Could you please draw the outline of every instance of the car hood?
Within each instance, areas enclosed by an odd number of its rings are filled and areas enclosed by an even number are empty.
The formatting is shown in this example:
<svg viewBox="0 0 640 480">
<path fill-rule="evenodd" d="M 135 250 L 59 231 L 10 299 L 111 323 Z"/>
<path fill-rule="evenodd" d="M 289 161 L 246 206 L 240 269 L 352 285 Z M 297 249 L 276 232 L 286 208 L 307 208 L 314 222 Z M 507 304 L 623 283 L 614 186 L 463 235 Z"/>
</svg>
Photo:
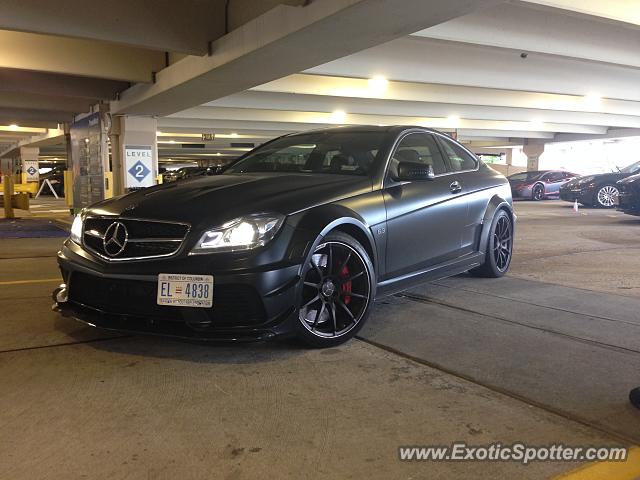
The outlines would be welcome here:
<svg viewBox="0 0 640 480">
<path fill-rule="evenodd" d="M 577 177 L 565 184 L 565 188 L 570 188 L 575 186 L 593 182 L 605 182 L 610 181 L 614 183 L 620 179 L 626 177 L 627 175 L 622 173 L 616 172 L 610 172 L 612 173 L 607 173 L 588 175 Z M 591 179 L 587 182 L 586 179 Z"/>
<path fill-rule="evenodd" d="M 619 181 L 618 183 L 622 185 L 632 185 L 636 186 L 640 185 L 640 174 L 634 174 L 636 175 L 629 176 Z"/>
<path fill-rule="evenodd" d="M 372 179 L 364 177 L 324 174 L 266 174 L 226 174 L 208 177 L 199 177 L 152 187 L 119 197 L 103 201 L 92 206 L 87 213 L 94 215 L 114 215 L 125 217 L 187 222 L 195 226 L 205 225 L 209 226 L 224 222 L 242 215 L 265 212 L 281 213 L 286 215 L 318 205 L 372 191 Z"/>
</svg>

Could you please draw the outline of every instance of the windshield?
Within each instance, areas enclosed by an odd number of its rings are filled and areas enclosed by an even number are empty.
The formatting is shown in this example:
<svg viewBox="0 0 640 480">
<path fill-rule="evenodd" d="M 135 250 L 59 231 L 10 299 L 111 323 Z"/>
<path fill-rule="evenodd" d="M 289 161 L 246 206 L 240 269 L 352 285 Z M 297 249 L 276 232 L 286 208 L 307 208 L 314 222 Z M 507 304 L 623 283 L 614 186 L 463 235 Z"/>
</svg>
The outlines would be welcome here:
<svg viewBox="0 0 640 480">
<path fill-rule="evenodd" d="M 621 173 L 640 173 L 640 162 L 636 162 L 636 163 L 629 165 L 628 166 L 621 169 L 620 170 Z"/>
<path fill-rule="evenodd" d="M 526 181 L 535 179 L 544 173 L 545 172 L 521 172 L 523 173 L 518 173 L 510 176 L 507 178 L 511 181 Z"/>
<path fill-rule="evenodd" d="M 284 137 L 276 140 L 256 149 L 227 169 L 225 173 L 282 172 L 315 173 L 364 176 L 369 174 L 386 133 L 381 131 L 377 132 L 331 131 L 327 132 L 315 132 Z"/>
</svg>

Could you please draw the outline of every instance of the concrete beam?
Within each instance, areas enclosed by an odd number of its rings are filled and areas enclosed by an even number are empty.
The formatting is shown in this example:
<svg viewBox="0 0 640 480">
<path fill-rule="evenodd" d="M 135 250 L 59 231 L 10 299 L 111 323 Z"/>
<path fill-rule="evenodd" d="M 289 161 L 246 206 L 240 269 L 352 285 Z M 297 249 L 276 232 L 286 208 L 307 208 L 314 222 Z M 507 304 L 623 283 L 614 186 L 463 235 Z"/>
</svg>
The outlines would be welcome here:
<svg viewBox="0 0 640 480">
<path fill-rule="evenodd" d="M 605 135 L 581 134 L 559 134 L 554 137 L 553 142 L 561 142 L 584 141 L 602 139 L 611 139 L 633 137 L 640 137 L 640 129 L 636 128 L 630 128 L 628 129 L 610 129 Z"/>
<path fill-rule="evenodd" d="M 91 99 L 74 98 L 53 96 L 16 92 L 6 92 L 0 91 L 0 108 L 29 109 L 51 110 L 60 112 L 81 113 L 88 111 L 91 106 L 97 102 Z"/>
<path fill-rule="evenodd" d="M 50 129 L 45 133 L 24 138 L 9 147 L 0 153 L 0 158 L 14 153 L 22 148 L 29 147 L 38 147 L 48 145 L 55 143 L 59 143 L 61 138 L 64 138 L 64 130 L 55 128 L 57 129 Z"/>
<path fill-rule="evenodd" d="M 543 132 L 563 132 L 605 134 L 608 128 L 601 126 L 537 122 L 480 120 L 461 118 L 455 120 L 447 117 L 406 116 L 390 115 L 377 115 L 349 113 L 338 118 L 331 112 L 265 110 L 246 108 L 209 107 L 204 106 L 186 110 L 172 116 L 185 119 L 247 121 L 279 123 L 293 123 L 317 125 L 353 125 L 366 124 L 373 125 L 378 124 L 393 125 L 397 124 L 420 125 L 440 129 L 463 128 L 479 130 L 513 130 Z"/>
<path fill-rule="evenodd" d="M 459 43 L 419 37 L 404 37 L 308 70 L 304 73 L 324 75 L 369 78 L 377 74 L 381 74 L 398 81 L 431 83 L 536 92 L 542 92 L 571 95 L 587 95 L 595 93 L 604 98 L 640 101 L 640 69 L 574 59 L 551 55 L 530 53 L 526 58 L 521 58 L 521 50 L 516 50 Z"/>
<path fill-rule="evenodd" d="M 636 54 L 640 48 L 640 37 L 637 30 L 602 21 L 594 17 L 573 15 L 565 10 L 550 8 L 541 8 L 537 5 L 522 3 L 508 3 L 478 11 L 466 16 L 457 18 L 414 34 L 423 37 L 521 50 L 525 52 L 534 52 L 636 67 L 640 67 L 640 57 Z"/>
<path fill-rule="evenodd" d="M 223 35 L 225 27 L 224 0 L 171 2 L 166 0 L 152 1 L 111 0 L 107 2 L 87 2 L 83 0 L 61 0 L 57 1 L 43 0 L 3 0 L 0 4 L 0 29 L 40 33 L 105 41 L 164 51 L 176 51 L 201 55 L 207 52 L 208 42 Z"/>
<path fill-rule="evenodd" d="M 0 68 L 10 68 L 22 70 L 47 72 L 133 82 L 152 82 L 153 74 L 165 66 L 165 53 L 89 40 L 58 37 L 0 30 L 0 45 L 10 45 L 10 48 L 3 49 L 3 53 L 0 57 Z"/>
<path fill-rule="evenodd" d="M 119 101 L 113 103 L 112 111 L 119 113 L 166 115 L 214 100 L 329 61 L 446 21 L 474 10 L 496 4 L 497 0 L 434 0 L 427 2 L 420 0 L 326 0 L 313 2 L 304 8 L 279 6 L 219 39 L 211 45 L 212 55 L 205 57 L 187 57 L 159 72 L 153 85 L 137 85 L 123 92 Z M 320 43 L 323 48 L 313 48 Z"/>
<path fill-rule="evenodd" d="M 11 108 L 0 108 L 0 124 L 4 125 L 15 124 L 34 127 L 52 128 L 56 128 L 59 123 L 69 122 L 73 120 L 73 116 L 70 112 L 66 112 L 47 110 L 33 109 Z"/>
<path fill-rule="evenodd" d="M 382 91 L 371 88 L 366 78 L 359 78 L 322 75 L 294 74 L 253 88 L 252 91 L 357 98 L 450 104 L 518 108 L 539 110 L 580 112 L 634 116 L 640 116 L 640 102 L 610 99 L 593 100 L 588 97 L 578 95 L 541 93 L 531 90 L 518 91 L 506 88 L 488 88 L 445 84 L 402 81 L 389 81 L 386 89 Z"/>
<path fill-rule="evenodd" d="M 527 3 L 552 7 L 557 8 L 590 16 L 598 17 L 632 25 L 640 25 L 640 10 L 631 2 L 627 0 L 609 0 L 605 1 L 599 0 L 526 0 Z"/>
<path fill-rule="evenodd" d="M 129 86 L 129 82 L 116 81 L 50 73 L 18 70 L 11 68 L 7 69 L 0 69 L 0 92 L 20 92 L 40 95 L 83 98 L 95 100 L 106 100 L 114 98 L 116 93 L 121 91 Z"/>
<path fill-rule="evenodd" d="M 322 95 L 294 94 L 256 91 L 252 90 L 232 95 L 206 104 L 204 106 L 242 108 L 256 108 L 270 110 L 319 111 L 329 112 L 339 110 L 349 113 L 377 115 L 436 117 L 456 116 L 464 119 L 536 122 L 614 126 L 636 128 L 640 128 L 640 105 L 637 105 L 638 115 L 614 115 L 586 112 L 575 112 L 481 105 L 471 105 L 429 102 L 346 97 Z"/>
</svg>

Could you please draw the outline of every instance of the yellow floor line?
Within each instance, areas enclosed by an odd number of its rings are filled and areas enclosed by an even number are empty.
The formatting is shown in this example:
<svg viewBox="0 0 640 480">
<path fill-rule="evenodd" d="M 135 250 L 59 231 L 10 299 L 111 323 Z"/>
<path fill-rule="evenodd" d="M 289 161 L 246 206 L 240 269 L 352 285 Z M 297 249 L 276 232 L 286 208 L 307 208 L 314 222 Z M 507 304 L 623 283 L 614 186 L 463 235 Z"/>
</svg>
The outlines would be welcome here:
<svg viewBox="0 0 640 480">
<path fill-rule="evenodd" d="M 610 461 L 590 463 L 582 467 L 554 478 L 554 480 L 636 480 L 640 479 L 640 448 L 635 447 L 629 450 L 628 456 L 626 462 L 610 462 Z"/>
<path fill-rule="evenodd" d="M 56 278 L 40 279 L 28 280 L 24 280 L 8 281 L 0 282 L 0 285 L 14 285 L 27 284 L 44 283 L 48 283 L 55 282 L 62 283 L 62 279 L 60 277 Z"/>
</svg>

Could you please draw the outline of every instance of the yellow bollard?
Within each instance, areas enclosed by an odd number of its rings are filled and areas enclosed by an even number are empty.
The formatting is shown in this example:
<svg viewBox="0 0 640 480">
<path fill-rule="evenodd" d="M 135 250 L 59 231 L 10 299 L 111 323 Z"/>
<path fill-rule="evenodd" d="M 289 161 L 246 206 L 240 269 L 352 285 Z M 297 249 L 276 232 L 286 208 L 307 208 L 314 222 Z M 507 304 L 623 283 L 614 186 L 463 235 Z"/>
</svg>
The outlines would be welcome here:
<svg viewBox="0 0 640 480">
<path fill-rule="evenodd" d="M 13 184 L 13 180 L 12 175 L 3 175 L 3 199 L 5 215 L 5 218 L 14 218 L 13 205 L 12 207 Z"/>
</svg>

